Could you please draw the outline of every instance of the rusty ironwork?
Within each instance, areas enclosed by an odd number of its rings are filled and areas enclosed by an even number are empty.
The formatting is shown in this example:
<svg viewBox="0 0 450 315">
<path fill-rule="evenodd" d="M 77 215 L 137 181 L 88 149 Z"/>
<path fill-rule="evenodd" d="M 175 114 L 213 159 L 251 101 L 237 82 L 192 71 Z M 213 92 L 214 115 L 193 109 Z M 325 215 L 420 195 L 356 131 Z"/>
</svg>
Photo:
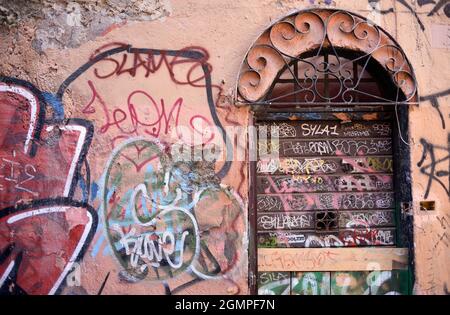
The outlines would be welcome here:
<svg viewBox="0 0 450 315">
<path fill-rule="evenodd" d="M 404 52 L 392 37 L 381 28 L 360 16 L 346 11 L 326 9 L 317 9 L 297 12 L 276 22 L 261 35 L 249 50 L 242 65 L 238 78 L 235 104 L 239 106 L 248 105 L 266 108 L 283 108 L 321 105 L 337 106 L 346 105 L 370 105 L 417 104 L 418 99 L 416 79 L 411 66 Z"/>
</svg>

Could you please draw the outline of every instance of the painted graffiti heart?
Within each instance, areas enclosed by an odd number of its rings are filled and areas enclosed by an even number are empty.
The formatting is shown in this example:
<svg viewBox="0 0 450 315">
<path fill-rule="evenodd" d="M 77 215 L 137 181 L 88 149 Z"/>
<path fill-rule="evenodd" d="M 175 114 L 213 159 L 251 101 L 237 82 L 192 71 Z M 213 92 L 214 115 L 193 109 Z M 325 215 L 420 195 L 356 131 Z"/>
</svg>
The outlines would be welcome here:
<svg viewBox="0 0 450 315">
<path fill-rule="evenodd" d="M 143 166 L 152 161 L 152 160 L 157 158 L 157 156 L 155 155 L 145 156 L 145 158 L 142 158 L 141 153 L 148 147 L 144 145 L 141 146 L 137 144 L 133 144 L 132 146 L 135 150 L 136 151 L 129 154 L 135 158 L 132 158 L 126 154 L 125 153 L 121 153 L 122 156 L 135 166 L 135 168 L 136 172 L 140 172 Z M 112 140 L 113 148 L 116 148 L 116 143 L 130 138 L 127 136 L 119 136 L 115 138 Z"/>
<path fill-rule="evenodd" d="M 174 276 L 184 271 L 198 255 L 199 249 L 198 226 L 192 214 L 188 211 L 174 205 L 181 197 L 173 194 L 166 189 L 166 193 L 159 193 L 158 189 L 163 186 L 164 174 L 164 165 L 167 158 L 164 153 L 163 146 L 158 143 L 144 140 L 122 142 L 115 150 L 104 175 L 103 212 L 107 236 L 116 258 L 124 269 L 122 275 L 127 278 L 161 280 Z M 129 157 L 133 154 L 144 160 L 138 168 Z M 122 197 L 112 202 L 108 197 L 113 193 Z M 123 181 L 124 174 L 133 179 L 131 182 Z"/>
<path fill-rule="evenodd" d="M 213 278 L 229 271 L 240 261 L 239 250 L 242 246 L 242 240 L 236 230 L 242 223 L 242 207 L 233 195 L 218 183 L 213 168 L 193 162 L 173 162 L 165 152 L 163 144 L 153 139 L 138 139 L 125 141 L 117 146 L 106 166 L 102 185 L 103 215 L 107 238 L 115 256 L 123 269 L 120 274 L 125 281 L 136 282 L 144 279 L 158 281 L 174 277 L 188 269 L 201 278 Z M 133 154 L 138 154 L 139 158 L 147 161 L 138 171 L 128 159 Z"/>
</svg>

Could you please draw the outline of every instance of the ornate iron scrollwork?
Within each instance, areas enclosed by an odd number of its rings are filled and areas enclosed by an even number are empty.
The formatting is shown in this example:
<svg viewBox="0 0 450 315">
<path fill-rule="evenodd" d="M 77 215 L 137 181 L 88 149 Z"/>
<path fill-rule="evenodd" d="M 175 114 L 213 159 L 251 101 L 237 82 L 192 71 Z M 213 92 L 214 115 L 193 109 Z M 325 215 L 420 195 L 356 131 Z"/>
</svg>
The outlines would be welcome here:
<svg viewBox="0 0 450 315">
<path fill-rule="evenodd" d="M 255 104 L 262 105 L 284 104 L 295 96 L 295 103 L 320 104 L 360 104 L 359 98 L 372 102 L 404 104 L 417 102 L 417 84 L 412 68 L 405 54 L 393 38 L 382 29 L 359 15 L 339 10 L 317 9 L 295 13 L 284 18 L 275 23 L 261 35 L 249 50 L 241 67 L 237 85 L 237 105 Z M 361 83 L 365 80 L 364 73 L 370 73 L 369 68 L 373 71 L 373 65 L 384 71 L 385 77 L 391 80 L 390 85 L 397 89 L 392 93 L 372 93 Z M 273 92 L 275 87 L 280 82 L 294 83 L 294 89 L 279 92 L 276 96 Z M 323 87 L 331 83 L 333 88 Z"/>
</svg>

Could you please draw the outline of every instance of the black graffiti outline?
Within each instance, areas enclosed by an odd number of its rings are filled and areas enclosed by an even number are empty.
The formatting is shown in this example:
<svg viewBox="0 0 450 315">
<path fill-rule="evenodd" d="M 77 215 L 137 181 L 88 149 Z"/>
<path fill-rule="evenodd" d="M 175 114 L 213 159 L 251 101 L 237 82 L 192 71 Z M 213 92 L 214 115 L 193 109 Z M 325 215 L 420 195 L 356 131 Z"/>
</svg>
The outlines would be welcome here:
<svg viewBox="0 0 450 315">
<path fill-rule="evenodd" d="M 39 100 L 39 112 L 32 140 L 30 155 L 35 156 L 38 148 L 37 144 L 41 141 L 40 136 L 44 124 L 49 124 L 53 125 L 64 124 L 81 125 L 86 128 L 86 137 L 81 150 L 75 169 L 70 187 L 68 196 L 50 199 L 45 199 L 33 200 L 31 203 L 21 206 L 8 207 L 1 209 L 0 218 L 22 210 L 29 209 L 33 207 L 46 205 L 61 206 L 67 205 L 78 206 L 83 206 L 90 212 L 93 219 L 93 224 L 85 241 L 76 259 L 76 263 L 82 259 L 96 232 L 98 221 L 97 213 L 88 203 L 89 199 L 90 185 L 90 174 L 89 165 L 86 157 L 94 134 L 94 125 L 89 121 L 81 118 L 57 119 L 54 118 L 46 120 L 45 116 L 47 104 L 43 95 L 42 91 L 27 81 L 11 77 L 0 76 L 0 82 L 22 86 L 30 90 Z M 231 168 L 233 149 L 226 132 L 217 114 L 213 97 L 212 88 L 211 72 L 207 63 L 203 61 L 206 57 L 203 53 L 193 50 L 164 50 L 144 48 L 133 48 L 130 44 L 100 53 L 78 68 L 68 77 L 63 82 L 59 87 L 56 94 L 57 99 L 62 103 L 62 98 L 69 85 L 73 82 L 93 65 L 107 57 L 123 52 L 132 53 L 150 53 L 154 55 L 163 55 L 174 56 L 193 59 L 202 61 L 201 66 L 205 76 L 205 86 L 207 99 L 210 113 L 216 126 L 221 130 L 223 140 L 227 148 L 227 158 L 222 168 L 215 174 L 221 179 L 225 177 Z M 86 186 L 88 193 L 86 202 L 73 201 L 73 197 L 78 183 L 81 177 L 81 169 L 84 163 L 86 171 Z M 168 285 L 165 286 L 166 294 L 171 294 L 182 290 L 187 287 L 204 280 L 195 275 L 194 279 L 185 283 L 180 285 L 171 291 Z M 212 260 L 215 267 L 212 273 L 219 273 L 222 269 L 207 247 L 206 248 L 208 258 Z M 65 286 L 66 280 L 62 282 L 54 294 L 59 294 Z M 98 294 L 101 294 L 109 277 L 109 272 L 102 284 Z M 27 294 L 20 287 L 15 284 L 18 293 L 23 294 Z M 6 280 L 10 284 L 14 283 L 14 278 Z M 20 262 L 14 268 L 20 269 Z M 5 255 L 9 252 L 5 251 L 0 253 Z"/>
<path fill-rule="evenodd" d="M 423 6 L 421 5 L 425 4 L 429 4 L 431 3 L 436 4 L 433 9 L 429 12 L 428 16 L 432 16 L 433 15 L 441 9 L 445 4 L 444 12 L 446 16 L 450 18 L 450 6 L 447 5 L 450 4 L 450 0 L 440 0 L 437 4 L 436 3 L 435 1 L 423 0 L 419 0 L 419 5 Z M 448 11 L 445 9 L 449 8 Z"/>
<path fill-rule="evenodd" d="M 409 3 L 406 2 L 406 0 L 395 0 L 399 2 L 404 6 L 414 15 L 420 26 L 423 32 L 424 30 L 425 32 L 425 27 L 423 23 L 417 14 L 414 10 Z M 385 15 L 386 14 L 394 12 L 394 8 L 390 8 L 386 10 L 380 10 L 376 8 L 376 4 L 377 4 L 382 0 L 368 0 L 369 4 L 375 12 Z"/>
<path fill-rule="evenodd" d="M 442 97 L 450 95 L 450 88 L 448 89 L 437 93 L 431 94 L 423 97 L 419 97 L 421 102 L 426 101 L 430 101 L 431 104 L 433 108 L 435 108 L 438 113 L 441 120 L 441 124 L 443 129 L 447 128 L 446 127 L 445 120 L 442 112 L 440 108 L 439 98 Z"/>
<path fill-rule="evenodd" d="M 80 250 L 73 263 L 79 262 L 84 256 L 96 232 L 98 224 L 98 218 L 97 213 L 94 208 L 87 203 L 76 201 L 68 197 L 57 197 L 59 198 L 54 198 L 34 200 L 26 204 L 19 204 L 4 208 L 0 212 L 0 219 L 17 213 L 44 207 L 65 207 L 69 206 L 73 207 L 84 208 L 90 213 L 92 220 L 92 225 Z M 8 276 L 6 281 L 0 289 L 0 293 L 3 294 L 9 292 L 7 287 L 13 283 L 17 286 L 14 281 L 17 274 L 13 277 Z M 66 285 L 66 281 L 63 280 L 55 292 L 55 295 L 59 295 Z M 14 244 L 9 244 L 10 252 L 3 255 L 1 262 L 7 258 L 6 254 L 11 254 Z M 16 262 L 15 267 L 17 270 L 16 274 L 20 267 L 20 260 Z M 27 292 L 22 290 L 22 294 Z M 3 250 L 2 257 L 5 250 Z M 21 251 L 18 255 L 21 255 Z"/>
<path fill-rule="evenodd" d="M 38 111 L 33 134 L 31 141 L 30 152 L 27 154 L 31 157 L 35 157 L 38 153 L 39 145 L 43 143 L 43 139 L 41 139 L 41 133 L 44 126 L 48 124 L 52 126 L 65 125 L 80 126 L 84 128 L 86 132 L 85 138 L 78 156 L 67 196 L 54 198 L 37 199 L 25 204 L 18 204 L 6 207 L 0 209 L 0 218 L 10 215 L 19 211 L 25 211 L 35 207 L 52 206 L 70 206 L 83 207 L 91 214 L 92 220 L 92 225 L 90 230 L 75 261 L 76 262 L 80 261 L 91 242 L 97 229 L 98 219 L 96 211 L 86 202 L 80 202 L 73 199 L 78 182 L 81 177 L 80 171 L 85 161 L 94 133 L 94 126 L 90 121 L 79 118 L 71 118 L 59 120 L 51 119 L 46 120 L 46 109 L 48 105 L 43 96 L 42 91 L 28 81 L 6 76 L 0 76 L 0 82 L 10 85 L 14 85 L 28 89 L 38 100 Z M 27 294 L 15 282 L 20 265 L 20 258 L 15 264 L 12 277 L 8 276 L 0 291 L 3 295 L 11 293 L 10 291 L 5 289 L 13 283 L 15 288 L 14 294 Z M 65 286 L 66 281 L 62 281 L 54 294 L 59 294 Z M 0 262 L 6 259 L 7 252 L 3 251 L 0 256 L 5 255 Z M 88 181 L 91 174 L 87 174 Z M 89 173 L 89 168 L 87 167 L 87 173 Z M 18 257 L 23 254 L 19 253 Z"/>
<path fill-rule="evenodd" d="M 23 252 L 22 251 L 18 253 L 14 259 L 15 264 L 14 265 L 13 269 L 10 271 L 3 284 L 0 288 L 0 295 L 28 295 L 26 291 L 21 288 L 17 283 L 17 279 L 22 261 L 23 256 Z M 1 253 L 5 261 L 9 256 L 3 255 L 6 253 Z"/>
<path fill-rule="evenodd" d="M 420 141 L 423 147 L 423 151 L 422 156 L 420 160 L 417 165 L 420 169 L 421 173 L 428 176 L 428 181 L 425 193 L 423 198 L 427 199 L 434 180 L 446 191 L 448 197 L 450 198 L 450 146 L 450 134 L 448 134 L 448 141 L 449 147 L 447 148 L 440 146 L 436 146 L 433 144 L 422 138 Z M 436 171 L 437 164 L 447 161 L 449 162 L 448 171 Z M 443 150 L 448 154 L 445 157 L 437 160 L 435 154 L 435 150 Z M 439 177 L 445 177 L 446 175 L 449 179 L 449 188 L 446 187 L 444 183 Z M 428 156 L 430 157 L 430 163 L 426 165 L 423 164 Z"/>
<path fill-rule="evenodd" d="M 433 0 L 419 0 L 418 3 L 420 7 L 430 4 L 435 4 L 434 8 L 429 12 L 427 16 L 432 16 L 436 13 L 444 6 L 444 12 L 446 16 L 450 18 L 450 0 L 441 0 L 437 3 Z M 418 22 L 422 31 L 425 31 L 425 27 L 422 21 L 411 5 L 405 0 L 394 0 L 401 4 L 409 10 L 414 16 Z M 385 15 L 394 12 L 394 8 L 391 8 L 383 10 L 377 9 L 376 4 L 380 3 L 381 0 L 368 0 L 369 4 L 375 12 Z M 447 6 L 449 8 L 447 11 Z"/>
<path fill-rule="evenodd" d="M 39 106 L 37 115 L 36 124 L 34 128 L 33 137 L 31 143 L 30 151 L 29 153 L 30 157 L 34 157 L 37 152 L 37 142 L 39 139 L 41 134 L 42 128 L 45 122 L 46 109 L 47 105 L 41 91 L 31 83 L 27 81 L 10 77 L 0 75 L 0 83 L 4 83 L 8 85 L 17 85 L 23 87 L 27 89 L 37 98 L 39 102 Z"/>
<path fill-rule="evenodd" d="M 110 275 L 111 271 L 109 271 L 106 276 L 102 283 L 102 284 L 98 292 L 97 291 L 97 295 L 101 295 L 104 289 Z"/>
<path fill-rule="evenodd" d="M 26 81 L 10 77 L 0 76 L 0 82 L 10 85 L 17 85 L 29 89 L 39 101 L 39 107 L 38 116 L 36 120 L 36 124 L 31 143 L 30 157 L 35 157 L 38 151 L 39 144 L 42 143 L 41 134 L 43 126 L 47 124 L 52 126 L 65 125 L 71 125 L 84 127 L 86 131 L 85 141 L 82 146 L 79 157 L 76 164 L 72 180 L 67 198 L 73 198 L 80 175 L 81 168 L 86 158 L 94 133 L 94 126 L 90 121 L 79 118 L 69 118 L 61 120 L 52 119 L 46 120 L 45 117 L 47 104 L 40 90 L 32 84 Z"/>
<path fill-rule="evenodd" d="M 216 126 L 221 130 L 222 138 L 226 146 L 227 154 L 226 160 L 223 166 L 216 174 L 222 180 L 228 173 L 231 167 L 233 154 L 233 147 L 223 126 L 217 114 L 216 108 L 213 96 L 212 87 L 211 71 L 205 59 L 205 55 L 199 51 L 187 49 L 183 50 L 170 50 L 146 48 L 135 48 L 130 45 L 122 45 L 122 46 L 105 51 L 96 55 L 87 62 L 78 68 L 67 78 L 63 82 L 59 87 L 55 96 L 61 101 L 66 89 L 80 76 L 98 62 L 110 56 L 124 52 L 132 54 L 151 54 L 156 56 L 165 55 L 175 57 L 180 57 L 190 59 L 201 62 L 201 66 L 205 76 L 205 85 L 207 100 L 211 116 Z"/>
</svg>

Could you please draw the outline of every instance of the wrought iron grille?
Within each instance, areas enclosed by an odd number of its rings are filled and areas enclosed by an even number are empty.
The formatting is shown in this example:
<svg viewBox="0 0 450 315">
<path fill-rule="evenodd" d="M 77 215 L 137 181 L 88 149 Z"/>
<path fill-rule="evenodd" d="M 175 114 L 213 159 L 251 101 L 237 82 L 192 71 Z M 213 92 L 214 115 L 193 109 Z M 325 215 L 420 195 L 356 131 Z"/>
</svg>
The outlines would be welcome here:
<svg viewBox="0 0 450 315">
<path fill-rule="evenodd" d="M 346 11 L 328 10 L 301 11 L 284 18 L 274 24 L 260 36 L 248 52 L 241 68 L 237 86 L 236 105 L 264 105 L 280 107 L 298 106 L 303 104 L 314 105 L 357 105 L 416 104 L 418 98 L 416 80 L 411 66 L 404 52 L 390 35 L 381 28 L 360 16 Z"/>
</svg>

